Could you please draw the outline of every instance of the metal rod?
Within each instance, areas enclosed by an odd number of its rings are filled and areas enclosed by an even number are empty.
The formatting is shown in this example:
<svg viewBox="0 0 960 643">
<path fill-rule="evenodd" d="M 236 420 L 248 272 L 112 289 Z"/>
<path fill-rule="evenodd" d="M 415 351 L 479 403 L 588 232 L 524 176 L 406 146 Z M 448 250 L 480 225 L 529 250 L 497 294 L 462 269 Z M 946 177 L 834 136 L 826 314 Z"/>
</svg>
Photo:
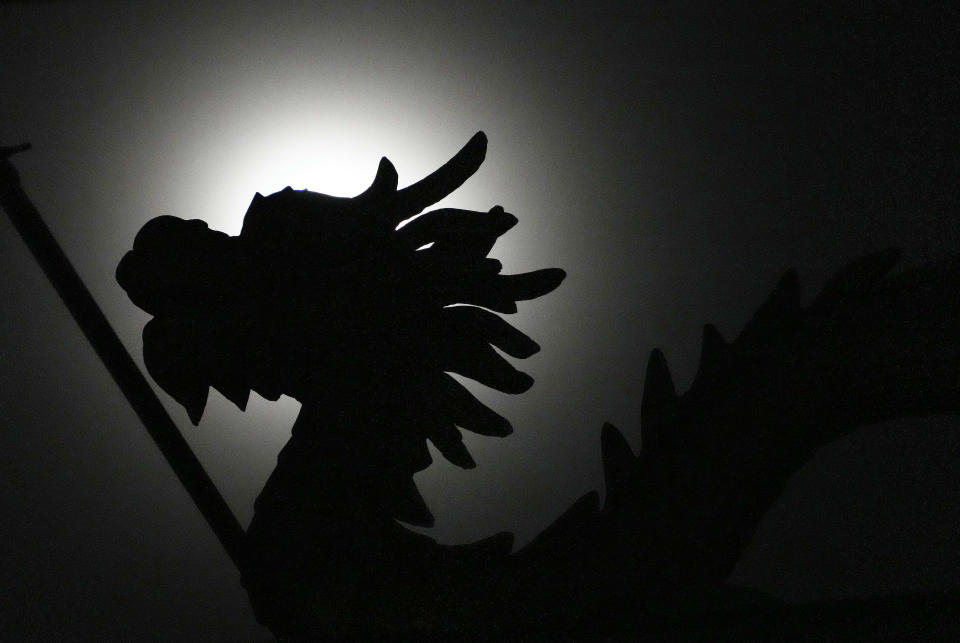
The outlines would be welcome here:
<svg viewBox="0 0 960 643">
<path fill-rule="evenodd" d="M 30 148 L 29 142 L 13 147 L 0 147 L 0 204 L 25 242 L 107 369 L 146 427 L 148 432 L 235 564 L 239 565 L 239 554 L 244 532 L 236 518 L 147 381 L 123 345 L 20 184 L 19 175 L 9 159 L 10 155 Z"/>
</svg>

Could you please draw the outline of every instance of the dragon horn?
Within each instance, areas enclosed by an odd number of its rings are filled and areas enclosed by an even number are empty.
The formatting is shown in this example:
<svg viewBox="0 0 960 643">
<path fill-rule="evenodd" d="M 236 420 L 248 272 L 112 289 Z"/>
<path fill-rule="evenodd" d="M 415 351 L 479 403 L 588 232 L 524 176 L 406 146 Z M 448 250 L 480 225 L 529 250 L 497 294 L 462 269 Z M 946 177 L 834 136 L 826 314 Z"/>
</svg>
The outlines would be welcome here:
<svg viewBox="0 0 960 643">
<path fill-rule="evenodd" d="M 379 164 L 376 174 L 372 183 L 366 190 L 355 198 L 359 200 L 374 200 L 390 196 L 396 192 L 398 181 L 398 174 L 392 162 L 387 157 L 382 157 Z"/>
<path fill-rule="evenodd" d="M 402 220 L 417 214 L 427 207 L 439 201 L 454 191 L 475 173 L 485 158 L 487 143 L 486 135 L 482 131 L 476 133 L 460 151 L 440 168 L 418 182 L 396 192 L 394 212 Z"/>
</svg>

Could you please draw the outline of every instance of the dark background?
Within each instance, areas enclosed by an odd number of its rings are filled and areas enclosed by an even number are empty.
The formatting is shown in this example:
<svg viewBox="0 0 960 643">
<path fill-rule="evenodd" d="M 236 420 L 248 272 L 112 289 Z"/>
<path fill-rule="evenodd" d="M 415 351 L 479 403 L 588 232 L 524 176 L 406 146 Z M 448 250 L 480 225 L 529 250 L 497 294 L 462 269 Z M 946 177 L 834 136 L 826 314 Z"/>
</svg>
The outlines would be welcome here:
<svg viewBox="0 0 960 643">
<path fill-rule="evenodd" d="M 32 140 L 35 150 L 16 158 L 25 187 L 137 361 L 144 317 L 113 281 L 113 270 L 141 224 L 160 213 L 200 219 L 235 235 L 252 194 L 293 186 L 349 196 L 366 187 L 382 154 L 392 158 L 406 184 L 436 168 L 480 128 L 491 139 L 487 163 L 447 204 L 480 209 L 501 203 L 521 221 L 493 250 L 510 271 L 560 265 L 570 274 L 562 288 L 514 317 L 544 348 L 523 367 L 538 379 L 530 393 L 515 398 L 480 390 L 483 399 L 512 419 L 517 432 L 507 439 L 466 438 L 480 466 L 466 473 L 440 462 L 416 478 L 439 521 L 431 533 L 444 542 L 466 541 L 510 528 L 524 544 L 585 490 L 602 487 L 598 439 L 601 422 L 614 421 L 639 448 L 639 399 L 646 356 L 655 345 L 664 348 L 681 390 L 693 376 L 701 324 L 710 320 L 732 338 L 786 267 L 797 266 L 809 296 L 839 264 L 890 244 L 905 248 L 908 263 L 958 251 L 959 17 L 951 3 L 763 3 L 716 8 L 729 3 L 394 3 L 0 2 L 0 144 Z M 266 636 L 253 619 L 235 571 L 6 219 L 0 226 L 0 639 L 251 640 Z M 955 587 L 960 561 L 960 424 L 953 418 L 932 418 L 867 428 L 825 450 L 797 476 L 763 524 L 732 579 L 793 602 Z M 243 524 L 298 411 L 296 402 L 254 400 L 242 414 L 213 392 L 201 427 L 191 428 L 182 409 L 160 395 Z"/>
</svg>

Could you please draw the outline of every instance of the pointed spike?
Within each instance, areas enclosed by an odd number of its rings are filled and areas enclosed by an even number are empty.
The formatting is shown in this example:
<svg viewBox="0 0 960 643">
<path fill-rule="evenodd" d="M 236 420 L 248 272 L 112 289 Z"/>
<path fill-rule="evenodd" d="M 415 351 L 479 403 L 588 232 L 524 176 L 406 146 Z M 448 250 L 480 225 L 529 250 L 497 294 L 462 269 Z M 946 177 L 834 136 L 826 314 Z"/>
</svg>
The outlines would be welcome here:
<svg viewBox="0 0 960 643">
<path fill-rule="evenodd" d="M 468 450 L 462 441 L 454 441 L 450 442 L 444 442 L 442 447 L 434 443 L 446 459 L 456 466 L 465 469 L 473 469 L 477 467 L 477 464 Z"/>
<path fill-rule="evenodd" d="M 651 352 L 647 365 L 643 395 L 641 406 L 641 416 L 642 420 L 655 416 L 672 407 L 678 399 L 670 372 L 664 355 L 658 347 Z"/>
<path fill-rule="evenodd" d="M 373 184 L 385 189 L 389 188 L 391 191 L 395 191 L 397 187 L 398 175 L 394 165 L 385 155 L 380 160 Z"/>
<path fill-rule="evenodd" d="M 581 523 L 591 518 L 597 514 L 599 510 L 599 494 L 596 490 L 592 490 L 579 498 L 556 522 L 564 521 L 568 524 L 574 524 Z"/>
<path fill-rule="evenodd" d="M 699 371 L 702 372 L 712 370 L 721 362 L 728 346 L 727 342 L 713 324 L 705 324 L 703 328 Z"/>
<path fill-rule="evenodd" d="M 251 228 L 255 229 L 266 225 L 260 220 L 264 218 L 270 207 L 265 197 L 261 193 L 256 192 L 248 206 L 243 218 L 243 222 L 240 236 L 251 235 Z M 252 234 L 256 235 L 256 231 Z"/>
<path fill-rule="evenodd" d="M 265 198 L 260 192 L 256 192 L 248 206 L 245 216 L 249 215 L 254 212 L 260 209 Z"/>
<path fill-rule="evenodd" d="M 377 172 L 371 185 L 362 193 L 355 198 L 359 199 L 375 199 L 395 193 L 398 185 L 398 175 L 394 166 L 387 157 L 382 157 L 378 166 Z"/>
<path fill-rule="evenodd" d="M 265 198 L 260 192 L 256 192 L 248 205 L 245 215 L 245 217 L 251 214 L 256 212 L 262 208 L 264 204 Z"/>
<path fill-rule="evenodd" d="M 477 465 L 462 440 L 462 436 L 456 427 L 446 424 L 440 424 L 435 427 L 428 437 L 433 444 L 447 460 L 456 466 L 465 469 L 474 469 Z"/>
<path fill-rule="evenodd" d="M 527 545 L 517 555 L 522 559 L 535 559 L 545 555 L 555 555 L 558 551 L 563 549 L 564 541 L 582 534 L 584 525 L 596 517 L 599 507 L 599 494 L 594 490 L 581 497 L 568 509 Z"/>
<path fill-rule="evenodd" d="M 566 527 L 581 524 L 594 517 L 599 512 L 599 494 L 595 489 L 582 496 L 555 521 L 554 525 L 562 525 Z"/>
<path fill-rule="evenodd" d="M 678 397 L 663 353 L 658 349 L 654 349 L 651 353 L 647 366 L 645 383 L 641 405 L 641 422 L 643 451 L 657 449 L 665 445 L 669 439 L 665 432 L 670 417 L 674 412 L 678 404 Z"/>
<path fill-rule="evenodd" d="M 198 426 L 203 414 L 205 407 L 209 391 L 209 387 L 203 387 L 202 393 L 195 396 L 184 397 L 178 400 L 185 408 L 188 414 L 190 420 L 194 426 Z"/>
<path fill-rule="evenodd" d="M 229 401 L 238 407 L 241 411 L 245 411 L 249 399 L 250 389 L 246 386 L 242 385 L 220 384 L 215 384 L 213 387 L 225 397 Z"/>
<path fill-rule="evenodd" d="M 433 459 L 427 446 L 427 442 L 422 440 L 418 442 L 417 447 L 410 460 L 413 467 L 412 471 L 417 472 L 422 471 L 426 469 L 433 463 Z"/>
<path fill-rule="evenodd" d="M 835 273 L 824 286 L 807 309 L 811 315 L 825 317 L 830 315 L 851 296 L 858 296 L 875 287 L 878 282 L 886 276 L 901 259 L 902 253 L 897 247 L 892 247 L 860 258 L 846 265 Z"/>
<path fill-rule="evenodd" d="M 408 478 L 403 484 L 398 495 L 396 509 L 396 518 L 409 524 L 424 527 L 432 527 L 434 523 L 434 518 L 412 478 Z"/>
<path fill-rule="evenodd" d="M 516 301 L 524 301 L 538 298 L 556 289 L 566 279 L 566 272 L 559 268 L 548 268 L 525 273 L 509 275 L 502 275 L 498 280 L 498 284 L 502 284 L 502 289 L 508 293 Z"/>
<path fill-rule="evenodd" d="M 441 403 L 440 407 L 450 420 L 467 430 L 485 435 L 503 437 L 512 433 L 513 429 L 509 421 L 482 403 L 464 386 L 458 382 L 450 375 L 445 373 L 440 379 L 440 385 L 438 389 L 441 396 Z M 441 424 L 431 434 L 431 440 L 436 444 L 432 436 L 436 433 L 441 440 L 448 431 Z M 453 432 L 451 439 L 455 436 L 457 442 L 462 439 L 459 433 L 454 427 L 449 427 Z"/>
<path fill-rule="evenodd" d="M 601 432 L 601 446 L 606 488 L 606 499 L 605 506 L 609 507 L 614 504 L 624 482 L 632 472 L 636 461 L 635 455 L 626 440 L 616 427 L 609 423 L 605 423 Z"/>
<path fill-rule="evenodd" d="M 251 389 L 265 399 L 269 401 L 277 401 L 281 397 L 282 393 L 279 389 L 269 387 L 259 383 L 255 388 Z"/>
<path fill-rule="evenodd" d="M 781 277 L 768 299 L 757 313 L 757 317 L 764 316 L 780 316 L 786 313 L 792 313 L 800 309 L 801 295 L 798 274 L 794 268 L 789 268 Z"/>
<path fill-rule="evenodd" d="M 749 338 L 754 341 L 769 334 L 782 334 L 786 328 L 785 322 L 798 321 L 801 308 L 801 295 L 798 276 L 796 270 L 791 268 L 784 273 L 773 290 L 746 325 L 738 340 Z"/>
<path fill-rule="evenodd" d="M 144 364 L 148 373 L 159 386 L 185 409 L 192 424 L 198 425 L 203 413 L 209 393 L 209 385 L 190 360 L 196 358 L 196 346 L 186 347 L 180 343 L 184 337 L 182 328 L 176 328 L 176 323 L 155 318 L 147 323 L 142 331 Z"/>
</svg>

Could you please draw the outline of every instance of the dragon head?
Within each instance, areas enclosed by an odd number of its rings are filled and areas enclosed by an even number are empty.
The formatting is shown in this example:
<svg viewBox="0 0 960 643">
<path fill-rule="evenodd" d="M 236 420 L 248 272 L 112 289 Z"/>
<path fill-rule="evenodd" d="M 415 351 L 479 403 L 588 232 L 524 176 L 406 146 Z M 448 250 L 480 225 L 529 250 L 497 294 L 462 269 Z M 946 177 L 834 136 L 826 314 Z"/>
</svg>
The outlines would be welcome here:
<svg viewBox="0 0 960 643">
<path fill-rule="evenodd" d="M 255 194 L 236 238 L 210 229 L 203 221 L 161 216 L 145 224 L 117 268 L 117 279 L 135 304 L 153 316 L 144 329 L 144 361 L 153 379 L 186 409 L 194 425 L 200 421 L 211 385 L 243 410 L 251 390 L 270 400 L 286 394 L 305 402 L 335 381 L 367 382 L 358 392 L 403 383 L 404 408 L 415 409 L 407 425 L 434 444 L 447 459 L 462 467 L 474 466 L 457 427 L 488 435 L 507 435 L 510 424 L 475 398 L 448 373 L 457 373 L 504 392 L 521 393 L 531 386 L 533 379 L 515 368 L 492 347 L 520 359 L 536 353 L 538 345 L 495 313 L 515 313 L 517 301 L 535 298 L 556 289 L 566 274 L 558 268 L 503 276 L 500 262 L 487 257 L 495 241 L 518 221 L 499 206 L 483 212 L 443 208 L 420 214 L 459 186 L 475 172 L 485 157 L 486 138 L 481 131 L 437 171 L 411 186 L 397 190 L 397 172 L 385 157 L 371 186 L 357 197 L 343 198 L 288 188 L 267 196 Z"/>
</svg>

